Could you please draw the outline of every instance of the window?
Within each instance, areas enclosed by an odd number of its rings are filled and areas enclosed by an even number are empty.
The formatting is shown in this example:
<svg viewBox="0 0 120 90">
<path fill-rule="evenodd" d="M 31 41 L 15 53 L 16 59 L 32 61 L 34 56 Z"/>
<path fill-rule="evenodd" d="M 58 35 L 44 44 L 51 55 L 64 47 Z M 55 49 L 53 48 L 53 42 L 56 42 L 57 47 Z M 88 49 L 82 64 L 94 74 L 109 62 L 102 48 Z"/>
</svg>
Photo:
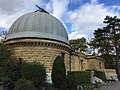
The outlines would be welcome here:
<svg viewBox="0 0 120 90">
<path fill-rule="evenodd" d="M 102 64 L 103 63 L 99 62 L 99 68 L 102 69 Z"/>
<path fill-rule="evenodd" d="M 83 70 L 83 64 L 84 66 L 83 60 L 81 60 L 81 70 Z"/>
</svg>

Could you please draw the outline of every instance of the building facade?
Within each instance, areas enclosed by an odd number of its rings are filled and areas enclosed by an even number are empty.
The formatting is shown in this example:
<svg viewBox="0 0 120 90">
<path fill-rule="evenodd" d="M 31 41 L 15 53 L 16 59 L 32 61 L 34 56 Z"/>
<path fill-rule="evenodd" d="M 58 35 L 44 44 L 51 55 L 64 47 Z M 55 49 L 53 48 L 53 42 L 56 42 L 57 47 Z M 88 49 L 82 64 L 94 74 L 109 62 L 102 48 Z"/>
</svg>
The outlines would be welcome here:
<svg viewBox="0 0 120 90">
<path fill-rule="evenodd" d="M 28 13 L 22 16 L 15 21 L 10 28 L 8 34 L 5 39 L 4 44 L 13 49 L 13 56 L 14 56 L 19 59 L 22 59 L 23 61 L 32 62 L 34 61 L 39 62 L 45 66 L 48 74 L 51 73 L 52 69 L 52 66 L 54 61 L 57 56 L 62 54 L 63 52 L 64 54 L 64 61 L 66 68 L 67 72 L 68 70 L 75 71 L 84 71 L 87 69 L 92 69 L 101 70 L 105 69 L 104 62 L 104 60 L 100 58 L 93 56 L 88 56 L 84 54 L 80 53 L 72 52 L 71 48 L 68 41 L 68 35 L 63 25 L 58 19 L 54 17 L 44 10 L 42 9 L 41 9 L 34 12 Z"/>
<path fill-rule="evenodd" d="M 78 52 L 75 53 L 74 51 L 71 57 L 71 70 L 74 71 L 78 71 L 93 70 L 104 71 L 105 70 L 105 66 L 104 59 L 101 58 L 96 56 L 86 55 L 82 53 Z"/>
</svg>

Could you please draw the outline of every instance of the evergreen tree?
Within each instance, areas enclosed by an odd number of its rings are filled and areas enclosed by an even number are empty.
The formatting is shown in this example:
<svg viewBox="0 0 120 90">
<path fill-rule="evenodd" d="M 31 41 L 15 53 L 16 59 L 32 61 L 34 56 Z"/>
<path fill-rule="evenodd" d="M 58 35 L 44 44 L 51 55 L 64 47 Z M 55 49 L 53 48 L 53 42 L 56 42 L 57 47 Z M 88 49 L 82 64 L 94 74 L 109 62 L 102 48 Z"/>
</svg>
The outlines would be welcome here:
<svg viewBox="0 0 120 90">
<path fill-rule="evenodd" d="M 73 39 L 69 41 L 71 46 L 74 51 L 83 52 L 85 52 L 86 51 L 88 47 L 87 46 L 87 40 L 83 37 L 79 39 Z"/>
<path fill-rule="evenodd" d="M 66 72 L 64 62 L 64 55 L 60 56 L 62 57 L 58 56 L 57 56 L 53 64 L 52 73 L 52 80 L 54 87 L 59 89 L 60 90 L 65 90 L 66 86 Z"/>
<path fill-rule="evenodd" d="M 120 54 L 119 56 L 120 50 L 120 19 L 115 16 L 114 17 L 106 16 L 105 20 L 104 18 L 104 24 L 105 22 L 106 26 L 102 28 L 98 28 L 98 29 L 94 31 L 94 35 L 95 35 L 93 40 L 90 42 L 90 46 L 91 44 L 95 49 L 96 47 L 98 51 L 100 56 L 104 58 L 106 61 L 106 67 L 109 68 L 116 68 L 117 73 L 120 79 L 120 71 L 119 58 Z"/>
</svg>

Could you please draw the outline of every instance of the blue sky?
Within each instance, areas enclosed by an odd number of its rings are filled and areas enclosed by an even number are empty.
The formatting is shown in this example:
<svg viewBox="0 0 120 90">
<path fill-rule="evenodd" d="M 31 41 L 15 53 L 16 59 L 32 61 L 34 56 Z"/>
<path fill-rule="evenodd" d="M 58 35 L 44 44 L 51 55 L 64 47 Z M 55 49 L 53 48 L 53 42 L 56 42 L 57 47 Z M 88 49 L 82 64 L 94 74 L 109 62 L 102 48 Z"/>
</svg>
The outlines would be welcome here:
<svg viewBox="0 0 120 90">
<path fill-rule="evenodd" d="M 36 4 L 48 11 L 52 15 L 56 17 L 62 22 L 66 29 L 68 33 L 69 37 L 69 39 L 73 39 L 77 38 L 86 37 L 87 39 L 93 37 L 93 31 L 98 28 L 103 26 L 103 23 L 102 23 L 106 15 L 108 15 L 112 16 L 117 15 L 120 19 L 120 0 L 28 0 L 0 0 L 0 33 L 4 28 L 8 31 L 13 22 L 19 17 L 24 14 L 30 12 L 37 10 L 37 7 L 35 7 Z"/>
</svg>

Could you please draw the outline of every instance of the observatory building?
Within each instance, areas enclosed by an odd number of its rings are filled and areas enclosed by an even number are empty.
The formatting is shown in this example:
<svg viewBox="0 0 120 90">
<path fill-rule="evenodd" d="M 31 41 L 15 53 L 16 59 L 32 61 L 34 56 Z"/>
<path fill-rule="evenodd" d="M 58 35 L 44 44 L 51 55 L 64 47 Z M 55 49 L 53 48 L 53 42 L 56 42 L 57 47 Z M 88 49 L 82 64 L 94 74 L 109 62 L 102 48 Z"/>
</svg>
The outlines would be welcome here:
<svg viewBox="0 0 120 90">
<path fill-rule="evenodd" d="M 6 45 L 13 48 L 13 55 L 19 59 L 30 62 L 36 61 L 41 63 L 42 64 L 46 67 L 47 73 L 51 73 L 53 63 L 55 59 L 58 55 L 64 54 L 64 60 L 66 68 L 67 71 L 69 68 L 70 53 L 71 49 L 68 40 L 68 35 L 63 25 L 58 19 L 51 15 L 43 9 L 40 9 L 34 12 L 28 13 L 20 17 L 14 22 L 10 28 L 7 36 L 5 42 Z"/>
<path fill-rule="evenodd" d="M 68 41 L 68 35 L 63 25 L 58 19 L 51 15 L 43 9 L 40 9 L 34 12 L 28 13 L 20 17 L 14 22 L 10 28 L 7 36 L 6 37 L 4 44 L 13 49 L 13 56 L 24 61 L 31 62 L 35 62 L 33 61 L 39 62 L 45 66 L 46 67 L 46 71 L 50 79 L 49 81 L 51 81 L 51 75 L 53 63 L 55 59 L 58 55 L 62 55 L 63 56 L 65 65 L 66 71 L 70 70 L 73 71 L 84 71 L 88 69 L 103 71 L 105 70 L 104 60 L 100 58 L 99 57 L 86 55 L 79 52 L 72 52 L 71 48 Z"/>
</svg>

